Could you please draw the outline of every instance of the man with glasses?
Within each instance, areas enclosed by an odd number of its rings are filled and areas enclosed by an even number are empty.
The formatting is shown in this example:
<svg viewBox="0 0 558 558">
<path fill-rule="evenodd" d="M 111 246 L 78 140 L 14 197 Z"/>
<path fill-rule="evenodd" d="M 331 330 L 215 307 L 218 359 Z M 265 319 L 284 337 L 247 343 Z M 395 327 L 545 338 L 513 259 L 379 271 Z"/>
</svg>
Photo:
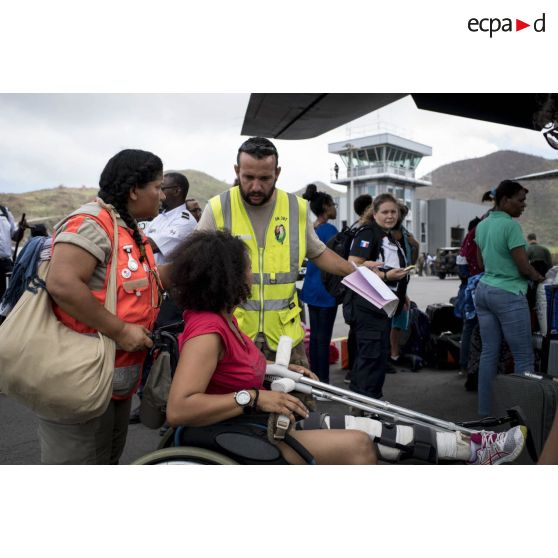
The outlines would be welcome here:
<svg viewBox="0 0 558 558">
<path fill-rule="evenodd" d="M 281 169 L 278 165 L 278 153 L 273 143 L 265 138 L 255 137 L 244 142 L 238 150 L 235 171 L 239 184 L 209 201 L 198 224 L 197 230 L 229 229 L 232 234 L 242 238 L 248 247 L 251 257 L 253 284 L 250 298 L 236 309 L 235 314 L 241 329 L 256 342 L 268 359 L 274 360 L 279 338 L 284 335 L 291 337 L 293 341 L 290 363 L 308 366 L 303 344 L 304 333 L 300 322 L 300 309 L 296 292 L 296 281 L 303 259 L 307 257 L 321 269 L 333 274 L 344 276 L 355 270 L 351 264 L 326 247 L 317 236 L 311 222 L 306 200 L 276 188 Z"/>
<path fill-rule="evenodd" d="M 164 175 L 162 190 L 166 198 L 162 203 L 163 210 L 157 217 L 147 224 L 145 232 L 153 249 L 157 265 L 166 263 L 168 255 L 181 241 L 194 231 L 196 224 L 196 220 L 187 208 L 185 202 L 189 189 L 189 182 L 183 174 L 173 172 Z"/>
<path fill-rule="evenodd" d="M 166 263 L 169 255 L 180 242 L 195 230 L 197 221 L 187 208 L 185 202 L 189 189 L 189 183 L 186 177 L 179 173 L 172 172 L 164 175 L 162 189 L 165 195 L 165 199 L 162 203 L 162 212 L 145 226 L 144 232 L 148 238 L 154 253 L 156 262 L 159 265 Z M 182 320 L 182 311 L 166 293 L 155 325 L 155 329 L 166 325 L 178 323 Z M 147 379 L 151 366 L 151 362 L 146 362 L 143 369 L 141 385 L 137 395 L 142 398 L 142 389 Z M 132 412 L 129 420 L 130 424 L 140 423 L 139 405 Z M 164 426 L 162 432 L 167 431 Z"/>
</svg>

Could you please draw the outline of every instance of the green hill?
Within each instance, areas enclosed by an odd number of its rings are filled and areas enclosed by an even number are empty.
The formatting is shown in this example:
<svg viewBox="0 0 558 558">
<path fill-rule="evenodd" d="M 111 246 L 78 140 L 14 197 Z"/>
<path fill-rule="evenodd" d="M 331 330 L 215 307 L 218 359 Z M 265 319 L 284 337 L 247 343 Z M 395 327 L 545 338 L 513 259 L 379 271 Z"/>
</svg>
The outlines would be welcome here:
<svg viewBox="0 0 558 558">
<path fill-rule="evenodd" d="M 483 193 L 497 186 L 502 180 L 558 168 L 558 159 L 548 159 L 519 152 L 507 151 L 498 151 L 482 157 L 464 160 L 448 164 L 438 168 L 431 173 L 432 187 L 417 189 L 417 197 L 425 199 L 451 198 L 480 204 Z M 555 224 L 558 213 L 558 180 L 554 179 L 520 181 L 529 191 L 527 198 L 527 208 L 519 220 L 525 235 L 532 232 L 536 233 L 540 243 L 555 249 L 558 245 L 558 229 Z"/>
<path fill-rule="evenodd" d="M 62 185 L 54 188 L 38 190 L 19 194 L 11 193 L 0 194 L 0 204 L 8 207 L 18 222 L 24 212 L 29 223 L 45 223 L 49 229 L 58 221 L 85 203 L 94 199 L 98 193 L 98 188 L 91 188 L 83 186 L 79 188 L 66 187 Z M 202 172 L 188 169 L 175 171 L 184 174 L 189 179 L 190 187 L 188 196 L 197 198 L 201 205 L 203 207 L 211 197 L 228 189 L 230 185 Z"/>
<path fill-rule="evenodd" d="M 203 207 L 211 197 L 221 193 L 229 188 L 232 185 L 217 179 L 203 172 L 190 169 L 185 170 L 164 171 L 167 172 L 177 172 L 185 175 L 188 179 L 190 186 L 188 197 L 193 197 L 197 199 Z"/>
</svg>

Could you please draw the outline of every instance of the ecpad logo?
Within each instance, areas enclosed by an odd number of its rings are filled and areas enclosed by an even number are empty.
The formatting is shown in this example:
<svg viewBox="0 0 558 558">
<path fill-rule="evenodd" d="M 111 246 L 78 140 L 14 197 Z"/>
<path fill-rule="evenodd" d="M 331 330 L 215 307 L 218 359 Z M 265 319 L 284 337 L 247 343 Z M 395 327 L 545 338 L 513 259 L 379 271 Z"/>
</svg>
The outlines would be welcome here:
<svg viewBox="0 0 558 558">
<path fill-rule="evenodd" d="M 468 20 L 468 29 L 472 32 L 489 32 L 489 37 L 492 38 L 493 34 L 500 31 L 503 32 L 507 32 L 520 31 L 532 25 L 519 19 L 515 18 L 515 30 L 511 18 L 480 18 L 482 19 L 472 18 Z M 532 27 L 535 32 L 545 32 L 545 12 L 542 16 L 534 21 Z"/>
</svg>

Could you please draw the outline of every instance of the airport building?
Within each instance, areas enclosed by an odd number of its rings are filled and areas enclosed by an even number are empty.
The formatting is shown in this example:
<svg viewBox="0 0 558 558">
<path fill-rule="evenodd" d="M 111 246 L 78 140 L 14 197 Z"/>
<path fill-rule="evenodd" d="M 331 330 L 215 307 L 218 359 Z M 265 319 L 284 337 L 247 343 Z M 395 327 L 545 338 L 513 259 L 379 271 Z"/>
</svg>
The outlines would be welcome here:
<svg viewBox="0 0 558 558">
<path fill-rule="evenodd" d="M 374 197 L 382 193 L 389 193 L 406 203 L 410 210 L 404 224 L 406 228 L 412 232 L 421 245 L 421 252 L 435 254 L 438 247 L 460 246 L 467 231 L 468 223 L 476 216 L 480 216 L 487 211 L 487 206 L 451 199 L 420 200 L 416 197 L 417 189 L 432 186 L 428 176 L 420 179 L 416 177 L 416 170 L 423 157 L 432 155 L 432 147 L 389 133 L 381 133 L 372 135 L 329 144 L 328 152 L 339 156 L 330 179 L 332 184 L 346 187 L 346 193 L 326 189 L 332 196 L 338 207 L 337 221 L 333 223 L 340 229 L 345 224 L 351 224 L 358 218 L 353 210 L 353 200 L 360 195 L 367 193 Z M 318 189 L 323 190 L 322 183 L 317 183 Z M 296 193 L 304 193 L 304 187 Z"/>
</svg>

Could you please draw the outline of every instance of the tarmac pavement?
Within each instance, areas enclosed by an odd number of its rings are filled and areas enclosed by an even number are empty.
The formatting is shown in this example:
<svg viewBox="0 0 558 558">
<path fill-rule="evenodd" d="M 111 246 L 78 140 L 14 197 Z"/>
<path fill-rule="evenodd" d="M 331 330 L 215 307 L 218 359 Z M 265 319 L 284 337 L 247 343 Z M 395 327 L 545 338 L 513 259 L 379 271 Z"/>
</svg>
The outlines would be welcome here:
<svg viewBox="0 0 558 558">
<path fill-rule="evenodd" d="M 411 372 L 403 367 L 398 367 L 398 373 L 387 375 L 384 390 L 385 399 L 394 404 L 412 409 L 419 412 L 447 420 L 474 420 L 476 416 L 476 394 L 465 391 L 464 386 L 465 378 L 456 370 L 439 370 L 423 369 L 416 373 Z M 4 395 L 0 395 L 0 464 L 40 464 L 40 455 L 37 434 L 37 421 L 34 415 L 24 407 Z M 410 281 L 409 292 L 410 297 L 423 311 L 429 303 L 446 302 L 457 293 L 458 280 L 450 278 L 441 280 L 436 277 L 415 277 Z M 140 424 L 130 425 L 127 442 L 121 463 L 128 464 L 143 455 L 156 449 L 161 439 L 157 430 L 152 430 Z M 330 379 L 333 384 L 344 388 L 348 387 L 343 382 L 346 371 L 340 369 L 339 365 L 332 365 Z M 338 414 L 346 414 L 347 408 L 342 404 L 325 402 L 318 404 L 320 410 Z M 348 330 L 339 310 L 334 330 L 334 337 L 346 336 Z"/>
</svg>

